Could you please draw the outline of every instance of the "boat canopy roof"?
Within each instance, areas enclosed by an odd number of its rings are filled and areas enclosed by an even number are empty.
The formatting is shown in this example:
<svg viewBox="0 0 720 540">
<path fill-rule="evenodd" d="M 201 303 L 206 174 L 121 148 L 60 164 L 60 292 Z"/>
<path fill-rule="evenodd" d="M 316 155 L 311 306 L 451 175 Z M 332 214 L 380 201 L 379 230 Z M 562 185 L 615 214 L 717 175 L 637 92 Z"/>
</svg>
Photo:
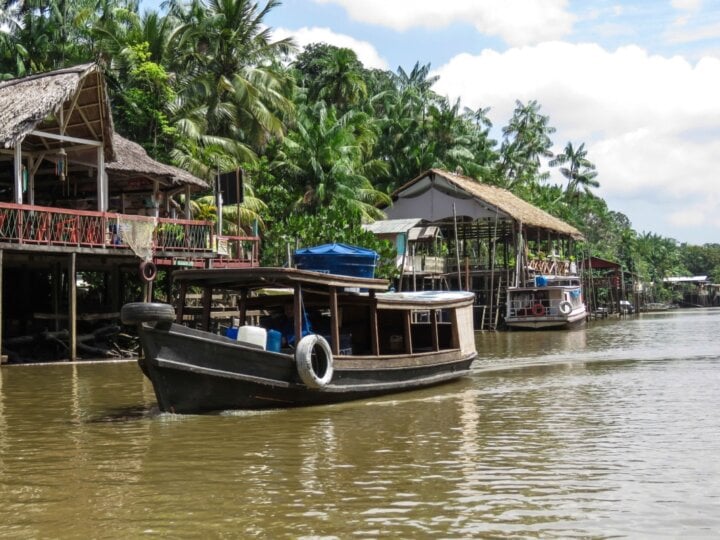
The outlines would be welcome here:
<svg viewBox="0 0 720 540">
<path fill-rule="evenodd" d="M 438 309 L 463 306 L 473 304 L 475 294 L 465 291 L 428 291 L 406 292 L 388 292 L 389 281 L 382 279 L 352 277 L 291 268 L 259 267 L 255 268 L 229 269 L 197 269 L 179 270 L 173 273 L 173 277 L 176 281 L 190 285 L 228 290 L 257 289 L 282 289 L 288 294 L 292 294 L 292 288 L 297 284 L 305 290 L 320 292 L 335 288 L 341 288 L 348 292 L 356 292 L 360 289 L 381 293 L 376 295 L 377 307 L 381 309 Z"/>
<path fill-rule="evenodd" d="M 302 286 L 324 287 L 361 288 L 374 291 L 388 291 L 389 281 L 384 279 L 354 277 L 303 270 L 292 268 L 262 267 L 227 269 L 195 269 L 179 270 L 173 273 L 173 279 L 178 282 L 205 287 L 222 288 L 232 290 L 265 288 L 274 287 L 287 288 L 298 284 Z"/>
</svg>

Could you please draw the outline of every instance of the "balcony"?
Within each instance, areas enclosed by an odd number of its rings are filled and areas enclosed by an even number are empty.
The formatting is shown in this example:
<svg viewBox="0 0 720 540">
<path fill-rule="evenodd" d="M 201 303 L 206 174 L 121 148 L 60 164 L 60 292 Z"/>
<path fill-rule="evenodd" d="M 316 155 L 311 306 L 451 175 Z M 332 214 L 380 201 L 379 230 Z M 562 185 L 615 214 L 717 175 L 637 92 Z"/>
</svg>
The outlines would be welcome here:
<svg viewBox="0 0 720 540">
<path fill-rule="evenodd" d="M 101 255 L 126 250 L 149 249 L 156 263 L 165 265 L 227 267 L 257 266 L 259 258 L 259 238 L 240 236 L 215 236 L 213 222 L 182 219 L 156 218 L 144 216 L 5 203 L 0 203 L 0 244 L 5 244 L 5 249 L 29 250 L 36 251 L 43 246 L 44 250 L 61 252 L 76 251 Z"/>
</svg>

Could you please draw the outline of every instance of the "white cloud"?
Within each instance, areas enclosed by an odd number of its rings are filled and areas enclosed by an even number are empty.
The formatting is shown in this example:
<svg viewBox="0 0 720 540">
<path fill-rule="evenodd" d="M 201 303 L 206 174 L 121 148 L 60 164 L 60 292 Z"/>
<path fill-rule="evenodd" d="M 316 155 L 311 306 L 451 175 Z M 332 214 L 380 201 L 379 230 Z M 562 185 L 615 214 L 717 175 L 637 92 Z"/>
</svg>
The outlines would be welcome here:
<svg viewBox="0 0 720 540">
<path fill-rule="evenodd" d="M 672 7 L 678 10 L 695 12 L 700 10 L 702 6 L 702 0 L 671 0 Z"/>
<path fill-rule="evenodd" d="M 491 117 L 497 127 L 507 124 L 517 99 L 525 102 L 536 99 L 557 131 L 553 138 L 559 151 L 567 141 L 586 144 L 589 159 L 598 166 L 601 196 L 616 201 L 636 199 L 654 204 L 658 218 L 666 229 L 657 232 L 682 239 L 678 226 L 700 223 L 713 228 L 715 237 L 720 233 L 720 189 L 716 163 L 720 145 L 720 59 L 705 58 L 694 65 L 679 57 L 668 58 L 650 55 L 636 46 L 623 47 L 611 52 L 596 45 L 553 42 L 532 47 L 516 48 L 502 53 L 486 50 L 477 56 L 460 54 L 436 72 L 441 76 L 435 90 L 454 99 L 460 95 L 464 105 L 472 107 L 491 107 Z M 691 208 L 693 219 L 684 221 L 680 211 Z M 613 210 L 624 212 L 621 205 Z"/>
<path fill-rule="evenodd" d="M 454 0 L 450 2 L 439 2 L 433 0 L 314 0 L 324 4 L 330 3 L 342 6 L 353 20 L 386 27 L 401 31 L 418 27 L 432 29 L 441 29 L 457 23 L 467 23 L 473 25 L 480 33 L 501 38 L 510 45 L 520 45 L 536 43 L 550 39 L 559 39 L 571 32 L 574 17 L 567 8 L 568 0 Z"/>
<path fill-rule="evenodd" d="M 706 40 L 717 40 L 720 36 L 720 23 L 709 24 L 705 25 L 688 26 L 688 20 L 684 19 L 679 21 L 672 27 L 666 33 L 665 37 L 668 42 L 672 44 L 691 43 Z"/>
<path fill-rule="evenodd" d="M 357 54 L 358 58 L 366 68 L 388 69 L 388 64 L 386 60 L 382 58 L 374 46 L 366 41 L 359 40 L 343 34 L 339 34 L 334 32 L 328 28 L 313 27 L 313 28 L 304 27 L 296 30 L 292 30 L 283 28 L 277 28 L 273 29 L 273 39 L 283 39 L 287 37 L 292 37 L 299 47 L 303 47 L 309 44 L 322 42 L 339 47 L 351 49 Z"/>
</svg>

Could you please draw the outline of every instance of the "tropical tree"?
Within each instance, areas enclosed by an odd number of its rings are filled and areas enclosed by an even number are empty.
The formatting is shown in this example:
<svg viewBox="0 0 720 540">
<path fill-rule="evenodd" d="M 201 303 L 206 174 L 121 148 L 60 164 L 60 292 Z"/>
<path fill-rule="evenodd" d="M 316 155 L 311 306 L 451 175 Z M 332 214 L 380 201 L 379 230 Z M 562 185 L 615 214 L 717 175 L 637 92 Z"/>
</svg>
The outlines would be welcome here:
<svg viewBox="0 0 720 540">
<path fill-rule="evenodd" d="M 507 126 L 502 129 L 503 141 L 500 150 L 500 160 L 498 164 L 499 177 L 504 186 L 511 190 L 524 184 L 540 183 L 549 177 L 549 173 L 541 172 L 542 160 L 552 158 L 552 141 L 550 137 L 556 130 L 550 126 L 548 116 L 540 114 L 540 104 L 534 100 L 524 103 L 518 100 L 512 116 Z"/>
<path fill-rule="evenodd" d="M 587 159 L 587 151 L 583 142 L 579 147 L 574 148 L 571 142 L 568 142 L 562 154 L 559 154 L 549 162 L 549 166 L 560 166 L 560 172 L 567 180 L 566 194 L 571 198 L 577 198 L 582 190 L 589 195 L 591 188 L 598 188 L 600 184 L 596 179 L 597 173 L 595 165 Z"/>
<path fill-rule="evenodd" d="M 368 95 L 367 85 L 364 79 L 364 69 L 355 52 L 347 48 L 340 48 L 325 44 L 311 44 L 300 54 L 294 63 L 298 79 L 298 83 L 307 90 L 307 99 L 311 102 L 322 100 L 335 106 L 338 110 L 343 112 L 364 102 Z"/>
<path fill-rule="evenodd" d="M 177 98 L 170 107 L 170 119 L 178 133 L 172 156 L 177 164 L 201 177 L 210 179 L 218 170 L 226 170 L 252 163 L 273 139 L 284 137 L 285 123 L 294 112 L 290 98 L 295 87 L 292 79 L 279 63 L 278 58 L 289 51 L 292 45 L 289 40 L 272 41 L 269 29 L 262 20 L 280 2 L 271 0 L 262 8 L 247 0 L 210 0 L 207 5 L 200 0 L 185 3 L 181 0 L 169 0 L 168 15 L 177 23 L 168 41 L 175 53 L 169 65 L 177 75 Z"/>
<path fill-rule="evenodd" d="M 367 175 L 381 173 L 384 169 L 384 163 L 366 158 L 376 139 L 376 135 L 369 124 L 371 120 L 365 113 L 349 112 L 339 117 L 334 107 L 328 107 L 323 100 L 312 105 L 302 106 L 298 112 L 298 122 L 286 138 L 275 165 L 275 170 L 292 183 L 297 191 L 296 209 L 313 214 L 321 207 L 332 207 L 341 201 L 356 217 L 359 223 L 361 218 L 375 219 L 382 216 L 382 212 L 377 208 L 377 204 L 390 202 L 386 195 L 374 188 Z"/>
</svg>

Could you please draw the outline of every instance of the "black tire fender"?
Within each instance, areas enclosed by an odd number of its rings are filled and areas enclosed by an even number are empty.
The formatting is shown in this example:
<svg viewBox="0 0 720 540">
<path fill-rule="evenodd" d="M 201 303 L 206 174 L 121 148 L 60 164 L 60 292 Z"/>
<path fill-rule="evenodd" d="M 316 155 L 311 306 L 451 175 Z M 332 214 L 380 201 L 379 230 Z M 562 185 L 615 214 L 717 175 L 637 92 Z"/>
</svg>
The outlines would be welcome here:
<svg viewBox="0 0 720 540">
<path fill-rule="evenodd" d="M 123 324 L 139 324 L 145 322 L 173 322 L 176 317 L 174 309 L 171 305 L 164 303 L 154 303 L 134 302 L 123 305 L 121 309 L 121 320 Z"/>
<path fill-rule="evenodd" d="M 155 278 L 157 274 L 157 268 L 155 264 L 151 261 L 143 261 L 139 267 L 139 273 L 142 280 L 146 282 L 152 282 Z"/>
<path fill-rule="evenodd" d="M 298 344 L 295 351 L 295 361 L 298 374 L 303 383 L 308 387 L 314 389 L 321 389 L 331 382 L 333 375 L 333 358 L 331 348 L 327 341 L 322 336 L 315 334 L 311 334 L 302 338 Z"/>
</svg>

